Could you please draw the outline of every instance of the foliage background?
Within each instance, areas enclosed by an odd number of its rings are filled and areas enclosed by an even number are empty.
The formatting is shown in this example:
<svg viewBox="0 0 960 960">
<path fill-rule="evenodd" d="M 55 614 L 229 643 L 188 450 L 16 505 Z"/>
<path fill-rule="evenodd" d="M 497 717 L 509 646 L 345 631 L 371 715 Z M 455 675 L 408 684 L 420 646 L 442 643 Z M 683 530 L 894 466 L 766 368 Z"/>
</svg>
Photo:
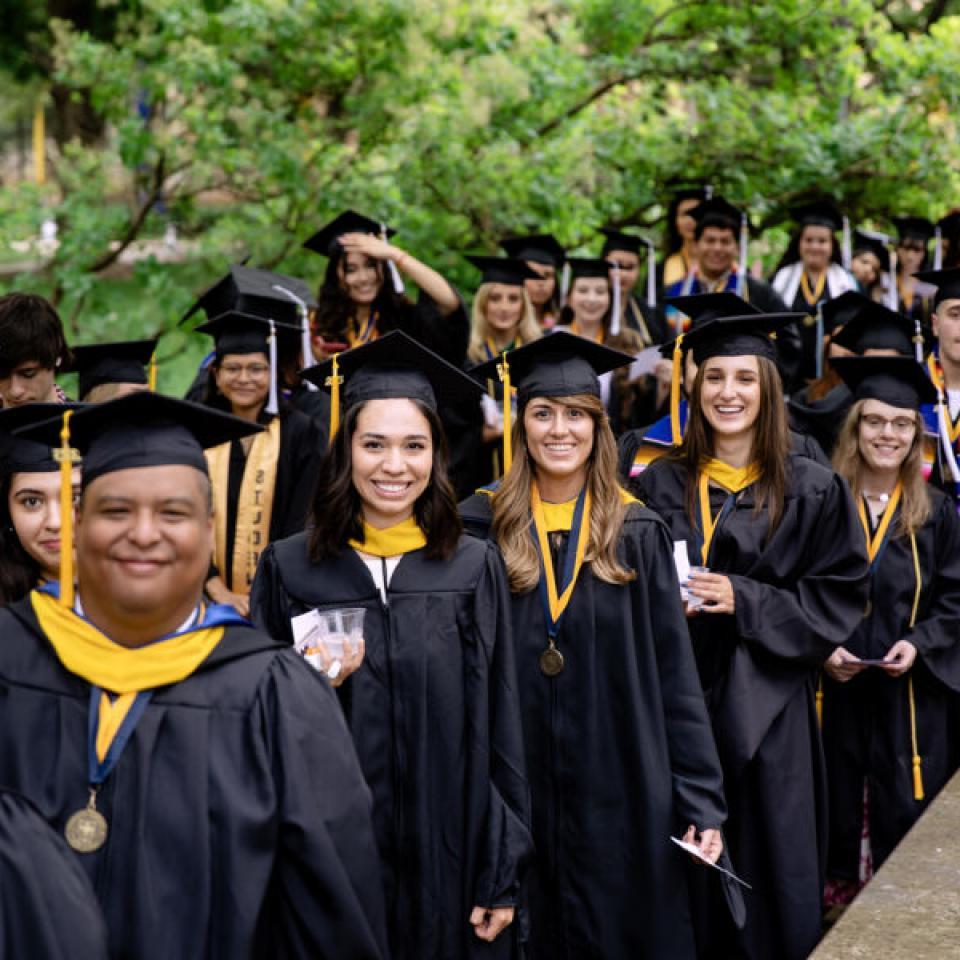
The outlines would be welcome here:
<svg viewBox="0 0 960 960">
<path fill-rule="evenodd" d="M 201 289 L 240 258 L 319 281 L 325 263 L 299 247 L 313 229 L 344 207 L 354 207 L 398 226 L 397 242 L 444 271 L 467 292 L 477 283 L 461 252 L 494 250 L 501 236 L 526 229 L 551 230 L 570 247 L 595 248 L 598 224 L 633 224 L 658 235 L 671 182 L 707 180 L 732 200 L 748 205 L 768 267 L 784 245 L 789 206 L 813 193 L 831 191 L 855 221 L 885 227 L 889 216 L 909 212 L 938 217 L 960 202 L 957 118 L 960 98 L 960 1 L 859 0 L 702 2 L 694 0 L 364 0 L 3 0 L 5 30 L 0 47 L 0 150 L 8 149 L 41 98 L 48 118 L 48 183 L 40 187 L 5 168 L 0 193 L 0 262 L 7 261 L 3 287 L 36 290 L 54 298 L 76 343 L 161 333 L 161 389 L 182 391 L 206 346 L 201 337 L 176 329 L 177 319 Z M 171 264 L 149 255 L 131 267 L 123 262 L 132 245 L 161 236 L 168 221 L 177 224 L 185 260 Z M 49 263 L 21 251 L 49 216 L 58 221 L 60 244 Z"/>
</svg>

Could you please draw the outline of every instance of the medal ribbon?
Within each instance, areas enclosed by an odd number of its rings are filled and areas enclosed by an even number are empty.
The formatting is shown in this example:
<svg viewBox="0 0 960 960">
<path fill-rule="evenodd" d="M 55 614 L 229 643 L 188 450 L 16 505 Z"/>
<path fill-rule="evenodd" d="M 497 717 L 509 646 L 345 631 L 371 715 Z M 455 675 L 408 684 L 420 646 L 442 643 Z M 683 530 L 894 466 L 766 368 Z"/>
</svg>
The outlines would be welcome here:
<svg viewBox="0 0 960 960">
<path fill-rule="evenodd" d="M 811 288 L 806 272 L 803 270 L 800 280 L 800 287 L 804 298 L 808 305 L 813 306 L 818 303 L 823 293 L 826 284 L 827 276 L 826 270 L 821 274 L 815 290 Z"/>
<path fill-rule="evenodd" d="M 869 520 L 863 497 L 858 498 L 858 512 L 864 532 L 868 555 L 872 572 L 875 569 L 887 539 L 891 522 L 900 500 L 902 493 L 902 485 L 899 480 L 881 517 L 877 530 L 872 534 Z"/>
<path fill-rule="evenodd" d="M 371 310 L 370 314 L 362 329 L 358 332 L 354 332 L 353 322 L 347 332 L 348 343 L 351 348 L 361 345 L 378 338 L 377 324 L 378 317 L 376 312 Z"/>
<path fill-rule="evenodd" d="M 123 694 L 114 698 L 95 685 L 91 688 L 88 714 L 88 775 L 90 786 L 95 787 L 104 782 L 116 765 L 123 751 L 145 711 L 153 694 L 152 690 Z"/>
<path fill-rule="evenodd" d="M 568 543 L 563 557 L 559 594 L 547 533 L 547 525 L 544 509 L 535 480 L 531 485 L 531 503 L 534 531 L 541 558 L 541 574 L 539 582 L 539 593 L 550 640 L 554 641 L 558 634 L 563 616 L 572 596 L 584 559 L 587 544 L 589 540 L 591 497 L 585 485 L 578 496 L 573 512 Z"/>
</svg>

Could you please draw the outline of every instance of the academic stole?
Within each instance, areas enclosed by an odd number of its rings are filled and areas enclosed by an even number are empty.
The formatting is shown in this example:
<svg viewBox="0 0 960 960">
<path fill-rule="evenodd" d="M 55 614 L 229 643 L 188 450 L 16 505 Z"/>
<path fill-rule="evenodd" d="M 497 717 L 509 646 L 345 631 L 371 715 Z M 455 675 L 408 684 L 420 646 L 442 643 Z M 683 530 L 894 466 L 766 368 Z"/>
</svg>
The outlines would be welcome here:
<svg viewBox="0 0 960 960">
<path fill-rule="evenodd" d="M 601 327 L 593 338 L 594 341 L 600 344 L 603 344 L 605 340 L 605 331 L 602 325 Z M 572 334 L 586 338 L 586 335 L 579 332 L 577 324 L 575 320 L 570 323 L 569 329 Z"/>
<path fill-rule="evenodd" d="M 379 557 L 392 557 L 408 553 L 426 547 L 427 537 L 412 516 L 388 528 L 376 528 L 363 521 L 363 541 L 358 541 L 351 538 L 348 542 L 351 547 L 366 554 Z"/>
<path fill-rule="evenodd" d="M 871 573 L 875 571 L 889 538 L 891 526 L 902 496 L 902 484 L 898 481 L 881 517 L 876 532 L 872 530 L 863 497 L 858 498 L 858 512 L 864 533 Z M 918 748 L 915 697 L 911 673 L 908 677 L 908 705 L 912 755 L 911 759 L 915 800 L 920 801 L 924 799 L 921 764 Z M 912 630 L 915 625 L 922 589 L 922 575 L 915 533 L 911 532 L 910 537 L 915 580 L 915 589 L 908 630 Z"/>
<path fill-rule="evenodd" d="M 815 289 L 811 288 L 806 271 L 801 271 L 800 284 L 800 288 L 805 301 L 808 305 L 812 307 L 818 304 L 826 286 L 827 276 L 827 271 L 822 272 L 819 278 Z"/>
<path fill-rule="evenodd" d="M 956 449 L 957 441 L 960 436 L 960 417 L 955 421 L 950 413 L 944 375 L 936 357 L 931 353 L 927 358 L 927 372 L 933 384 L 937 387 L 939 394 L 943 397 L 944 411 L 945 415 L 944 420 L 947 426 L 949 440 L 952 447 Z"/>
<path fill-rule="evenodd" d="M 717 459 L 708 459 L 702 467 L 698 479 L 697 521 L 701 562 L 706 566 L 715 532 L 720 523 L 735 506 L 737 495 L 760 478 L 762 472 L 756 461 L 742 468 L 733 467 Z M 729 494 L 717 516 L 713 518 L 710 505 L 709 486 L 711 481 L 727 490 Z"/>
<path fill-rule="evenodd" d="M 274 417 L 265 430 L 254 436 L 246 461 L 238 501 L 233 556 L 226 563 L 227 521 L 227 502 L 231 443 L 224 443 L 206 451 L 215 503 L 215 545 L 214 560 L 228 588 L 243 595 L 249 594 L 260 555 L 268 543 L 280 448 L 281 425 L 279 417 Z"/>
<path fill-rule="evenodd" d="M 51 593 L 35 590 L 30 593 L 30 601 L 40 627 L 64 668 L 91 684 L 88 712 L 88 786 L 90 794 L 86 809 L 78 810 L 66 823 L 67 842 L 78 852 L 93 852 L 102 846 L 107 836 L 107 821 L 96 809 L 96 793 L 112 771 L 145 711 L 156 688 L 176 683 L 193 674 L 221 641 L 224 631 L 223 622 L 240 619 L 234 614 L 225 615 L 222 608 L 210 608 L 211 617 L 202 608 L 199 625 L 142 647 L 130 648 L 114 643 L 92 624 L 64 605 Z"/>
</svg>

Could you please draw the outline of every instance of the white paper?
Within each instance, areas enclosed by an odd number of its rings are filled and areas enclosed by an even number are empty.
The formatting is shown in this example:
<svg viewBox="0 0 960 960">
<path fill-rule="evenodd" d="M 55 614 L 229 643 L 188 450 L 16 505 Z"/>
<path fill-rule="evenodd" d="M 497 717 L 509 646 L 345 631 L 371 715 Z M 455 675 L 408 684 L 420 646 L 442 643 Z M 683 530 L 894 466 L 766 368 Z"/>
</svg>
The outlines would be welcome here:
<svg viewBox="0 0 960 960">
<path fill-rule="evenodd" d="M 291 618 L 291 624 L 294 640 L 295 649 L 302 654 L 306 648 L 318 646 L 321 634 L 321 627 L 319 613 L 315 609 Z"/>
<path fill-rule="evenodd" d="M 677 576 L 681 586 L 686 583 L 690 575 L 690 567 L 687 549 L 687 544 L 685 540 L 681 540 L 673 542 L 673 553 Z"/>
<path fill-rule="evenodd" d="M 751 885 L 747 883 L 731 871 L 709 860 L 696 845 L 686 842 L 679 838 L 670 836 L 670 840 L 679 847 L 693 856 L 711 868 L 717 870 L 727 876 L 747 889 L 752 890 Z"/>
<path fill-rule="evenodd" d="M 503 412 L 501 407 L 497 400 L 486 394 L 481 397 L 481 403 L 484 422 L 487 426 L 494 428 L 503 429 Z"/>
<path fill-rule="evenodd" d="M 627 380 L 632 381 L 646 375 L 653 375 L 658 364 L 664 359 L 657 346 L 652 346 L 645 349 L 640 353 L 636 355 L 634 360 L 628 369 Z"/>
</svg>

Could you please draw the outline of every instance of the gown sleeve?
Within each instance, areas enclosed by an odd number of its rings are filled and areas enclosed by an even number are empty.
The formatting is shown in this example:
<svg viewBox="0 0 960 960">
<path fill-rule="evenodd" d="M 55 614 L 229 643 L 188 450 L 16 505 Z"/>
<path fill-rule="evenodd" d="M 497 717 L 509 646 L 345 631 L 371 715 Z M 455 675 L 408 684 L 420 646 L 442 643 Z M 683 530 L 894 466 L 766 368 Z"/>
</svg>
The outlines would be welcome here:
<svg viewBox="0 0 960 960">
<path fill-rule="evenodd" d="M 780 584 L 759 581 L 744 575 L 728 574 L 734 590 L 737 635 L 747 644 L 783 660 L 820 664 L 850 635 L 862 618 L 868 591 L 868 567 L 862 530 L 850 493 L 843 480 L 836 475 L 822 493 L 819 508 L 812 511 L 791 531 L 790 542 L 783 547 L 805 552 L 801 562 L 791 565 L 803 572 L 799 577 Z"/>
<path fill-rule="evenodd" d="M 278 484 L 271 527 L 271 540 L 282 539 L 302 531 L 305 527 L 310 508 L 315 480 L 320 461 L 324 453 L 323 430 L 316 422 L 298 411 L 292 411 L 283 427 L 288 431 L 288 436 L 282 446 L 281 454 L 285 476 L 283 485 Z"/>
<path fill-rule="evenodd" d="M 503 563 L 495 546 L 488 542 L 484 569 L 478 582 L 475 603 L 475 637 L 471 647 L 474 656 L 483 661 L 468 673 L 467 703 L 486 703 L 489 746 L 489 793 L 485 827 L 479 853 L 478 874 L 475 886 L 475 905 L 489 908 L 516 905 L 522 869 L 532 852 L 529 788 L 526 777 L 519 700 L 510 616 L 510 598 Z"/>
<path fill-rule="evenodd" d="M 917 649 L 918 653 L 938 678 L 952 689 L 960 691 L 960 616 L 960 520 L 950 499 L 944 496 L 934 500 L 934 545 L 936 569 L 934 573 L 933 594 L 929 607 L 925 614 L 905 636 Z"/>
<path fill-rule="evenodd" d="M 645 577 L 647 597 L 655 611 L 656 629 L 652 631 L 658 667 L 670 761 L 675 808 L 683 829 L 692 822 L 699 829 L 720 828 L 726 819 L 726 807 L 723 793 L 721 768 L 682 607 L 670 540 L 666 527 L 658 522 L 649 538 L 639 575 Z"/>
<path fill-rule="evenodd" d="M 274 544 L 270 544 L 261 556 L 250 592 L 250 620 L 276 641 L 293 645 L 292 629 L 290 625 L 290 608 L 289 599 L 282 583 Z"/>
<path fill-rule="evenodd" d="M 263 956 L 347 960 L 376 960 L 387 955 L 383 890 L 379 856 L 374 839 L 371 794 L 364 781 L 347 727 L 334 693 L 327 681 L 289 650 L 278 654 L 260 690 L 254 720 L 267 755 L 264 760 L 272 778 L 278 811 L 279 829 L 270 903 L 270 939 Z"/>
</svg>

